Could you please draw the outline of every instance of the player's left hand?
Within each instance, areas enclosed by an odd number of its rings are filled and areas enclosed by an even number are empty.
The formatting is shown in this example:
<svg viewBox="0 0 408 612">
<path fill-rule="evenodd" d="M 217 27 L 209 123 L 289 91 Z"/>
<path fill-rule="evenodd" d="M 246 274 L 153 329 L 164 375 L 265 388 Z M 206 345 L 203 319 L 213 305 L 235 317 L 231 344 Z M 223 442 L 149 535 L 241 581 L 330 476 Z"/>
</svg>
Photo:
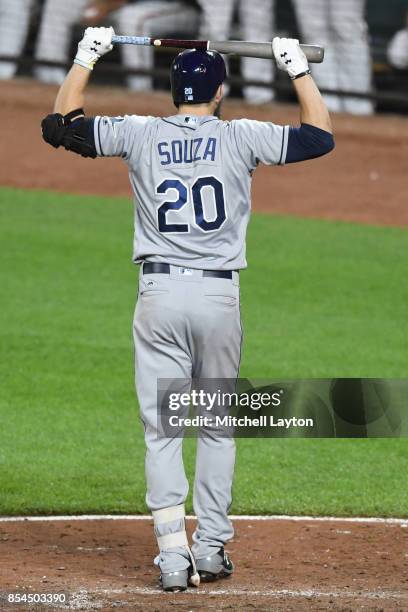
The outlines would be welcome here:
<svg viewBox="0 0 408 612">
<path fill-rule="evenodd" d="M 74 62 L 90 70 L 93 70 L 93 68 L 98 59 L 113 49 L 112 38 L 114 34 L 114 30 L 112 27 L 108 28 L 104 27 L 90 27 L 85 30 L 84 35 L 78 46 L 78 50 Z"/>
<path fill-rule="evenodd" d="M 273 40 L 272 45 L 274 54 L 278 68 L 288 73 L 291 79 L 295 79 L 310 73 L 308 62 L 306 56 L 301 48 L 297 39 L 282 38 L 276 37 Z"/>
</svg>

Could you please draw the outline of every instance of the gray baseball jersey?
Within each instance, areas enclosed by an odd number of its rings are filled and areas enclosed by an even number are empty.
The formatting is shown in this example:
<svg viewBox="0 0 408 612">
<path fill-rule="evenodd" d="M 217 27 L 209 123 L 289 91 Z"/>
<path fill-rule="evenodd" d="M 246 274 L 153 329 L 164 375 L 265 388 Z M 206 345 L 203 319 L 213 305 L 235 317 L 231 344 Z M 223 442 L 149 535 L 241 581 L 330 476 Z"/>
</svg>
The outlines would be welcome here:
<svg viewBox="0 0 408 612">
<path fill-rule="evenodd" d="M 185 502 L 188 489 L 182 458 L 182 440 L 176 436 L 170 440 L 157 435 L 157 381 L 159 377 L 179 382 L 181 390 L 189 392 L 192 377 L 200 379 L 237 379 L 242 336 L 239 299 L 239 274 L 233 271 L 231 279 L 206 276 L 201 270 L 235 270 L 246 267 L 245 236 L 250 214 L 250 193 L 252 174 L 258 163 L 273 164 L 285 163 L 289 128 L 248 120 L 225 122 L 209 116 L 201 118 L 179 115 L 166 118 L 128 116 L 121 118 L 97 117 L 94 123 L 96 149 L 100 156 L 120 156 L 127 162 L 135 200 L 135 229 L 134 262 L 146 261 L 170 263 L 170 274 L 146 273 L 144 265 L 139 278 L 139 289 L 134 324 L 136 386 L 145 433 L 147 504 L 152 511 L 175 507 Z M 212 431 L 198 438 L 193 503 L 197 518 L 192 550 L 196 559 L 203 559 L 216 553 L 233 535 L 233 528 L 227 512 L 231 504 L 235 454 L 234 439 L 216 437 Z M 164 573 L 185 570 L 190 564 L 187 549 L 181 544 L 169 549 L 161 547 L 156 562 Z M 155 525 L 156 536 L 176 535 L 184 528 L 180 520 Z"/>
<path fill-rule="evenodd" d="M 165 118 L 139 116 L 111 117 L 96 117 L 94 125 L 96 149 L 100 156 L 120 156 L 128 163 L 130 179 L 135 198 L 135 221 L 134 262 L 138 263 L 146 259 L 153 262 L 164 262 L 189 268 L 201 269 L 238 270 L 246 267 L 245 240 L 250 213 L 250 195 L 252 174 L 259 162 L 269 165 L 285 164 L 289 128 L 270 123 L 244 119 L 231 121 L 222 121 L 213 116 L 199 117 L 177 115 Z"/>
</svg>

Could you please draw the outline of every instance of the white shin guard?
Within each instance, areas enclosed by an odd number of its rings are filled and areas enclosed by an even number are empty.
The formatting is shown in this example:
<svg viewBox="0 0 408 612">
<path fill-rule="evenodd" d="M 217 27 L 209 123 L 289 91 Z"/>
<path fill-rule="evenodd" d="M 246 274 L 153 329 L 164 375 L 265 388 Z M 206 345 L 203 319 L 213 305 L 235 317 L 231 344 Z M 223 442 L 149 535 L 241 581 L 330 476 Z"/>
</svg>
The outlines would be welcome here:
<svg viewBox="0 0 408 612">
<path fill-rule="evenodd" d="M 192 573 L 189 579 L 191 584 L 197 587 L 200 583 L 200 577 L 197 571 L 194 557 L 189 546 L 185 525 L 185 508 L 183 503 L 177 506 L 168 507 L 163 509 L 152 511 L 154 522 L 156 537 L 160 551 L 166 551 L 172 548 L 181 547 L 185 548 L 189 555 L 192 567 Z M 181 519 L 183 522 L 183 529 L 177 532 L 171 533 L 164 535 L 157 535 L 157 526 Z"/>
</svg>

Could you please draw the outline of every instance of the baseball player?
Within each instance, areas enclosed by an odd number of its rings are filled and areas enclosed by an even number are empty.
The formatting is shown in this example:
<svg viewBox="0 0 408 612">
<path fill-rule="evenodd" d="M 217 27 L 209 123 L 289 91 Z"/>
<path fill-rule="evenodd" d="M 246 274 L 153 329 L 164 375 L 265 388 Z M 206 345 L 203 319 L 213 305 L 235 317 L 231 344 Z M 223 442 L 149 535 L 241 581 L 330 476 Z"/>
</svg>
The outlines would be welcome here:
<svg viewBox="0 0 408 612">
<path fill-rule="evenodd" d="M 387 56 L 390 63 L 393 67 L 402 70 L 406 70 L 408 67 L 408 12 L 406 16 L 405 28 L 397 32 L 393 37 L 387 49 Z"/>
<path fill-rule="evenodd" d="M 180 381 L 180 390 L 188 391 L 191 378 L 236 379 L 239 369 L 242 334 L 240 319 L 239 271 L 246 268 L 245 239 L 250 213 L 250 194 L 252 175 L 259 164 L 280 165 L 320 157 L 334 148 L 330 118 L 325 104 L 310 74 L 306 58 L 296 39 L 274 38 L 273 49 L 277 64 L 292 80 L 300 105 L 300 126 L 293 127 L 243 119 L 229 122 L 217 118 L 216 113 L 222 98 L 226 71 L 223 57 L 215 52 L 188 50 L 176 56 L 171 68 L 171 87 L 176 113 L 169 117 L 134 116 L 116 117 L 88 117 L 83 110 L 85 90 L 96 61 L 112 49 L 113 28 L 88 28 L 79 44 L 74 64 L 58 94 L 53 113 L 42 121 L 43 139 L 56 148 L 61 146 L 85 157 L 120 157 L 128 165 L 130 180 L 135 198 L 135 236 L 133 261 L 141 265 L 138 298 L 134 319 L 136 385 L 145 432 L 146 454 L 147 505 L 152 511 L 159 551 L 154 563 L 160 567 L 162 588 L 166 591 L 183 591 L 189 585 L 233 574 L 234 567 L 223 547 L 234 533 L 229 517 L 236 446 L 232 437 L 219 438 L 210 428 L 198 439 L 193 503 L 198 522 L 190 551 L 184 524 L 184 505 L 188 490 L 182 457 L 182 438 L 157 436 L 157 382 L 159 378 Z"/>
<path fill-rule="evenodd" d="M 185 37 L 193 36 L 197 30 L 199 19 L 199 12 L 194 0 L 185 1 L 175 0 L 144 0 L 137 2 L 132 2 L 119 9 L 114 16 L 117 29 L 124 35 L 152 36 L 160 38 L 172 32 L 176 32 Z M 131 69 L 152 69 L 154 59 L 153 48 L 148 46 L 139 46 L 122 45 L 121 50 L 124 66 Z M 134 91 L 150 91 L 153 87 L 153 80 L 151 76 L 132 76 L 127 77 L 128 87 Z"/>
<path fill-rule="evenodd" d="M 372 85 L 371 81 L 372 67 L 367 32 L 367 26 L 364 15 L 365 7 L 365 0 L 294 0 L 294 6 L 300 30 L 306 42 L 317 41 L 326 47 L 325 61 L 321 66 L 321 70 L 316 70 L 315 76 L 320 88 L 348 92 L 371 93 Z M 334 94 L 325 94 L 325 100 L 329 109 L 334 112 L 346 112 L 358 115 L 371 115 L 374 110 L 372 100 L 347 96 L 341 97 Z"/>
<path fill-rule="evenodd" d="M 225 0 L 220 4 L 219 0 L 198 0 L 202 10 L 202 24 L 200 37 L 214 41 L 228 40 L 230 36 L 235 8 L 238 7 L 242 34 L 245 40 L 269 40 L 276 28 L 275 21 L 275 0 Z M 271 83 L 274 79 L 275 71 L 273 63 L 268 60 L 244 57 L 241 64 L 243 78 L 249 81 L 254 80 L 263 81 L 267 86 L 246 86 L 243 91 L 246 101 L 253 104 L 262 104 L 271 102 L 275 98 Z"/>
<path fill-rule="evenodd" d="M 64 0 L 45 0 L 41 23 L 38 34 L 35 51 L 35 56 L 38 60 L 59 62 L 63 64 L 68 62 L 73 26 L 80 19 L 87 0 L 70 0 L 69 3 Z M 34 72 L 37 79 L 45 83 L 54 83 L 60 85 L 63 81 L 66 75 L 66 71 L 63 67 L 46 66 L 35 66 Z"/>
<path fill-rule="evenodd" d="M 84 12 L 84 23 L 91 26 L 100 25 L 109 17 L 110 23 L 114 23 L 122 35 L 153 36 L 159 38 L 175 32 L 180 36 L 191 37 L 195 36 L 198 26 L 200 14 L 196 0 L 91 0 Z M 152 71 L 154 60 L 154 51 L 152 47 L 146 46 L 138 46 L 122 45 L 120 50 L 124 66 L 128 69 Z M 126 80 L 129 88 L 133 91 L 148 91 L 153 89 L 153 80 L 151 75 L 129 75 Z M 110 5 L 113 12 L 106 13 Z"/>
<path fill-rule="evenodd" d="M 35 4 L 35 0 L 13 0 L 13 3 L 8 0 L 0 0 L 0 56 L 18 57 L 22 52 L 25 44 L 31 16 L 31 11 Z M 0 79 L 9 79 L 13 77 L 17 70 L 17 62 L 13 59 L 0 61 Z"/>
<path fill-rule="evenodd" d="M 67 62 L 72 30 L 74 24 L 80 17 L 87 0 L 72 0 L 68 3 L 64 0 L 45 0 L 35 49 L 35 56 L 37 60 Z M 39 0 L 0 0 L 0 55 L 18 57 L 24 49 L 32 11 L 39 5 Z M 37 66 L 33 69 L 35 75 L 41 82 L 61 84 L 66 74 L 66 69 L 50 66 Z M 17 62 L 11 59 L 0 61 L 0 79 L 8 79 L 13 77 L 17 70 Z"/>
</svg>

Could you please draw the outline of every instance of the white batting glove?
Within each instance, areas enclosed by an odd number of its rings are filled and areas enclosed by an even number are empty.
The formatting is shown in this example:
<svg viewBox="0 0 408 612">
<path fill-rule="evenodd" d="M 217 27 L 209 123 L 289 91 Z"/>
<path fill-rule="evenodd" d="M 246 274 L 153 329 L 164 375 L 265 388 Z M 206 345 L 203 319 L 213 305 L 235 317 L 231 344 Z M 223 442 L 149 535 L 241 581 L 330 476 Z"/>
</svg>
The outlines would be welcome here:
<svg viewBox="0 0 408 612">
<path fill-rule="evenodd" d="M 74 62 L 92 71 L 95 64 L 102 56 L 111 51 L 113 47 L 112 42 L 112 38 L 114 34 L 114 30 L 112 27 L 108 28 L 104 27 L 90 27 L 85 30 L 84 36 L 78 45 L 78 50 Z"/>
<path fill-rule="evenodd" d="M 288 73 L 291 79 L 293 80 L 311 73 L 310 72 L 308 62 L 304 53 L 299 44 L 299 40 L 295 39 L 274 37 L 272 44 L 273 51 L 278 68 Z"/>
</svg>

